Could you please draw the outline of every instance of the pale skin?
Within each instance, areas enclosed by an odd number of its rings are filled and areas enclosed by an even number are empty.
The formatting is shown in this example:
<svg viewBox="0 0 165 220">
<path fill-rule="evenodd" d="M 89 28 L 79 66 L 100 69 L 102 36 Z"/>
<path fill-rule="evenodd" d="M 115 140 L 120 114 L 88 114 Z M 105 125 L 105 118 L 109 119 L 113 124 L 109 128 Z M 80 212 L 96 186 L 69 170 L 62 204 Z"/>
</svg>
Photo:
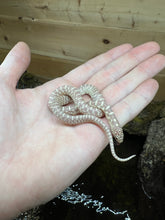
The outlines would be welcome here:
<svg viewBox="0 0 165 220">
<path fill-rule="evenodd" d="M 12 49 L 0 67 L 0 98 L 1 102 L 0 109 L 0 171 L 1 178 L 0 185 L 0 219 L 10 219 L 23 211 L 40 204 L 45 203 L 55 197 L 78 178 L 95 160 L 103 150 L 107 144 L 107 139 L 103 131 L 97 126 L 93 124 L 84 124 L 73 126 L 68 126 L 59 121 L 49 110 L 47 106 L 48 98 L 51 92 L 58 87 L 65 84 L 73 85 L 78 87 L 84 83 L 93 84 L 101 91 L 105 98 L 107 103 L 111 105 L 114 112 L 121 126 L 123 126 L 137 115 L 154 97 L 158 89 L 158 82 L 152 78 L 165 67 L 165 57 L 158 53 L 160 48 L 158 44 L 154 42 L 150 42 L 134 48 L 129 44 L 124 44 L 96 57 L 65 75 L 65 76 L 48 82 L 34 89 L 30 89 L 20 90 L 16 89 L 16 85 L 21 75 L 27 68 L 30 62 L 30 51 L 26 43 L 20 42 Z"/>
</svg>

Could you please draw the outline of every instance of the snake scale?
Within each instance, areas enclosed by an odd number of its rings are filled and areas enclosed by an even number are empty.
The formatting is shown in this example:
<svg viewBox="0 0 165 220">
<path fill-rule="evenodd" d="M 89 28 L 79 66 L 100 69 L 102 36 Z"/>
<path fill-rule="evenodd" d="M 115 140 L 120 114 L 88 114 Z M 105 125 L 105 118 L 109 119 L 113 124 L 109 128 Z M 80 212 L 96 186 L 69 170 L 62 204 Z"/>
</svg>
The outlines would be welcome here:
<svg viewBox="0 0 165 220">
<path fill-rule="evenodd" d="M 136 156 L 134 155 L 127 158 L 121 158 L 116 155 L 114 147 L 113 136 L 116 140 L 119 143 L 123 142 L 124 137 L 122 128 L 121 128 L 117 119 L 115 115 L 110 106 L 105 103 L 105 99 L 95 86 L 87 84 L 84 84 L 78 88 L 73 86 L 67 85 L 62 86 L 53 91 L 50 96 L 48 102 L 48 106 L 50 110 L 54 113 L 56 117 L 63 121 L 66 124 L 70 125 L 74 125 L 84 123 L 92 123 L 98 125 L 106 134 L 108 138 L 111 152 L 114 158 L 120 162 L 124 162 L 131 159 Z M 106 117 L 109 125 L 108 127 L 102 120 L 101 117 Z M 88 95 L 91 99 L 89 101 L 85 101 L 83 97 L 84 95 Z"/>
</svg>

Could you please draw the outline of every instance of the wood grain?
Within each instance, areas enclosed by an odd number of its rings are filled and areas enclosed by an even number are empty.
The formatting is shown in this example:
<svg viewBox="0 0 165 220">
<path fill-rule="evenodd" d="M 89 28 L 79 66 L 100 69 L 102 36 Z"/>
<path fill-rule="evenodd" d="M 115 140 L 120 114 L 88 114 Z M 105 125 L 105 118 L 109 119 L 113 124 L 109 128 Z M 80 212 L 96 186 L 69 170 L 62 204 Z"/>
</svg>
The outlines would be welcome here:
<svg viewBox="0 0 165 220">
<path fill-rule="evenodd" d="M 93 57 L 123 43 L 130 43 L 135 46 L 148 41 L 157 41 L 161 47 L 161 53 L 165 54 L 165 2 L 162 0 L 123 0 L 125 1 L 107 0 L 67 0 L 69 1 L 61 0 L 27 0 L 6 0 L 0 2 L 0 46 L 1 50 L 0 58 L 3 59 L 5 49 L 9 50 L 19 41 L 25 41 L 30 47 L 33 55 L 31 64 L 29 68 L 30 72 L 46 78 L 53 78 L 64 74 L 84 62 Z M 165 70 L 156 77 L 160 81 L 161 87 L 165 88 Z M 160 88 L 160 98 L 165 99 L 165 95 L 164 89 Z"/>
</svg>

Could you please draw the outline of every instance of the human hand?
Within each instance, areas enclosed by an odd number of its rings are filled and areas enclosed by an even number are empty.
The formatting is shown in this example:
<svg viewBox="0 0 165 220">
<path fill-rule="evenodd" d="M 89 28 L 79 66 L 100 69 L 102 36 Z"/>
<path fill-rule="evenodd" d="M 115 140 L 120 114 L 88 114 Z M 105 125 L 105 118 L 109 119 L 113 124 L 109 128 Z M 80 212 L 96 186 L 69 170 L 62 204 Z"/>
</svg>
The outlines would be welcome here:
<svg viewBox="0 0 165 220">
<path fill-rule="evenodd" d="M 16 85 L 20 77 L 30 63 L 30 51 L 26 44 L 20 42 L 10 52 L 0 67 L 0 98 L 1 102 L 0 113 L 0 171 L 1 175 L 0 188 L 0 219 L 8 219 L 23 211 L 50 200 L 61 192 L 78 178 L 93 162 L 105 147 L 107 143 L 106 137 L 102 130 L 97 126 L 89 123 L 73 126 L 69 126 L 65 125 L 54 116 L 49 110 L 47 104 L 49 96 L 53 90 L 62 85 L 66 84 L 73 85 L 77 87 L 86 83 L 94 85 L 100 90 L 105 98 L 107 103 L 111 105 L 114 112 L 121 126 L 123 126 L 137 115 L 153 98 L 158 88 L 158 83 L 152 77 L 165 67 L 165 56 L 158 54 L 159 48 L 158 44 L 153 42 L 147 43 L 135 48 L 128 44 L 122 45 L 107 52 L 91 60 L 70 72 L 64 76 L 48 82 L 43 85 L 33 89 L 26 89 L 22 90 L 16 89 Z"/>
</svg>

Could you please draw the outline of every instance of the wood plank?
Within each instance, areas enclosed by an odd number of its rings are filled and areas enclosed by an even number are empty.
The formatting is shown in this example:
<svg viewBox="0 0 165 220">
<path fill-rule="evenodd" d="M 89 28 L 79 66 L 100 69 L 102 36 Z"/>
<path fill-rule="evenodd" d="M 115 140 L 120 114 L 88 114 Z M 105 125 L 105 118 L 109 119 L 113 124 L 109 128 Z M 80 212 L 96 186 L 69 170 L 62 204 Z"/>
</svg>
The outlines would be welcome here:
<svg viewBox="0 0 165 220">
<path fill-rule="evenodd" d="M 64 59 L 59 59 L 51 57 L 34 54 L 32 52 L 31 57 L 31 62 L 27 70 L 28 72 L 37 76 L 40 77 L 47 79 L 47 80 L 59 77 L 64 75 L 73 69 L 82 64 L 83 63 L 79 62 L 75 61 L 76 62 L 66 60 Z M 2 62 L 9 51 L 10 50 L 4 49 L 0 49 L 0 63 Z"/>
<path fill-rule="evenodd" d="M 78 1 L 72 0 L 48 0 L 44 0 L 40 1 L 36 0 L 6 0 L 0 2 L 0 14 L 7 16 L 13 16 L 19 18 L 32 18 L 35 20 L 60 21 L 73 23 L 88 24 L 106 27 L 114 27 L 128 29 L 150 31 L 156 31 L 165 32 L 165 22 L 164 24 L 165 16 L 165 1 L 163 0 L 122 0 L 118 1 L 114 0 L 77 0 Z"/>
<path fill-rule="evenodd" d="M 154 78 L 158 81 L 159 85 L 159 89 L 154 99 L 156 101 L 161 101 L 165 100 L 165 70 L 161 73 L 163 74 L 159 74 Z"/>
<path fill-rule="evenodd" d="M 29 44 L 32 52 L 32 62 L 29 68 L 29 72 L 48 78 L 52 78 L 63 75 L 75 67 L 89 59 L 107 50 L 126 42 L 132 43 L 135 46 L 150 40 L 155 40 L 161 45 L 161 53 L 165 53 L 165 12 L 165 2 L 162 0 L 145 0 L 141 1 L 133 0 L 118 1 L 114 0 L 82 0 L 76 1 L 70 0 L 66 1 L 62 0 L 45 0 L 41 1 L 35 0 L 6 0 L 0 2 L 0 48 L 9 49 L 18 41 L 22 40 Z M 157 95 L 158 99 L 164 98 L 165 78 L 165 70 L 156 77 L 160 84 L 160 89 Z M 2 54 L 0 54 L 0 59 L 2 59 Z"/>
<path fill-rule="evenodd" d="M 59 59 L 46 56 L 36 55 L 38 54 L 32 54 L 32 59 L 29 67 L 27 71 L 37 76 L 47 79 L 51 79 L 59 77 L 64 75 L 81 64 L 81 62 L 74 61 L 70 61 L 63 59 Z"/>
<path fill-rule="evenodd" d="M 11 48 L 14 44 L 20 40 L 27 42 L 30 46 L 33 53 L 53 57 L 75 61 L 83 62 L 107 50 L 126 42 L 132 43 L 134 46 L 143 43 L 147 41 L 153 40 L 157 41 L 160 45 L 163 53 L 165 53 L 165 32 L 141 31 L 133 31 L 126 29 L 112 28 L 102 27 L 96 26 L 75 24 L 60 22 L 47 22 L 38 20 L 26 19 L 20 20 L 16 18 L 12 17 L 4 17 L 0 16 L 0 48 Z"/>
</svg>

